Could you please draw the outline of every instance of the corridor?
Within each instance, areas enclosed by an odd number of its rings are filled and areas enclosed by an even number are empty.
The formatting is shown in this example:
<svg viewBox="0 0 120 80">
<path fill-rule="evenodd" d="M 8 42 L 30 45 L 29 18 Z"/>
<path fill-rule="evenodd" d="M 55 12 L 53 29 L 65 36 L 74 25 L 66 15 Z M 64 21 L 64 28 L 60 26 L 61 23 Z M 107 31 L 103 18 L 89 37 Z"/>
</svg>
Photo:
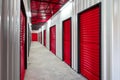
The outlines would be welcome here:
<svg viewBox="0 0 120 80">
<path fill-rule="evenodd" d="M 0 80 L 120 80 L 120 0 L 0 0 Z"/>
<path fill-rule="evenodd" d="M 30 55 L 28 61 L 28 69 L 26 70 L 25 79 L 26 80 L 87 80 L 85 79 L 81 76 L 78 74 L 73 70 L 66 64 L 63 62 L 47 49 L 38 42 L 32 42 L 30 50 Z"/>
</svg>

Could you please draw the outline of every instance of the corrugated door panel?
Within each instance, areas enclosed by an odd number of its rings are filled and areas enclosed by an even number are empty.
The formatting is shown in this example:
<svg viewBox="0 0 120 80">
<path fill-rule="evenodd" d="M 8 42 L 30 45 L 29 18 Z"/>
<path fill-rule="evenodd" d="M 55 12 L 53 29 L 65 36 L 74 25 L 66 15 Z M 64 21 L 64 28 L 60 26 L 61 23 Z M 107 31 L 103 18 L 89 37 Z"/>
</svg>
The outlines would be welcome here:
<svg viewBox="0 0 120 80">
<path fill-rule="evenodd" d="M 32 33 L 32 41 L 38 41 L 38 34 L 36 33 Z"/>
<path fill-rule="evenodd" d="M 55 55 L 56 53 L 56 26 L 52 26 L 51 28 L 50 26 L 50 51 L 54 53 Z"/>
<path fill-rule="evenodd" d="M 79 45 L 80 49 L 79 47 L 80 53 L 79 52 L 80 60 L 79 58 L 80 62 L 79 60 L 80 63 L 80 73 L 85 76 L 88 80 L 100 80 L 100 36 L 101 38 L 100 31 L 100 23 L 101 25 L 100 18 L 100 6 L 98 5 L 96 6 L 95 6 L 79 14 L 79 25 L 80 23 L 79 28 L 79 34 L 80 32 L 79 36 L 80 44 L 79 43 L 80 47 Z"/>
<path fill-rule="evenodd" d="M 44 30 L 44 46 L 46 46 L 46 30 Z"/>
<path fill-rule="evenodd" d="M 64 21 L 63 22 L 63 59 L 67 64 L 71 66 L 71 18 L 68 19 Z"/>
<path fill-rule="evenodd" d="M 21 22 L 20 20 L 21 23 L 20 26 L 21 24 L 20 29 L 20 80 L 24 80 L 25 70 L 25 63 L 24 65 L 25 59 L 24 60 L 25 52 L 25 17 L 22 12 L 22 10 L 20 14 L 21 20 L 20 18 Z"/>
<path fill-rule="evenodd" d="M 42 45 L 42 32 L 40 32 L 40 42 Z"/>
</svg>

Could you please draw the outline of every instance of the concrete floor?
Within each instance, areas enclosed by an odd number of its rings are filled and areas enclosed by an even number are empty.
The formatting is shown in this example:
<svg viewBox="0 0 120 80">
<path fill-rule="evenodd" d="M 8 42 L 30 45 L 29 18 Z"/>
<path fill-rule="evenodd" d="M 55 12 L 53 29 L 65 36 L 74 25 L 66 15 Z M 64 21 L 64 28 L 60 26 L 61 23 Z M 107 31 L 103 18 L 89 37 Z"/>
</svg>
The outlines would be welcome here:
<svg viewBox="0 0 120 80">
<path fill-rule="evenodd" d="M 78 74 L 73 70 L 66 64 L 58 58 L 47 49 L 38 42 L 32 42 L 30 52 L 30 56 L 28 60 L 28 69 L 26 70 L 25 79 L 26 80 L 86 80 L 83 77 Z"/>
</svg>

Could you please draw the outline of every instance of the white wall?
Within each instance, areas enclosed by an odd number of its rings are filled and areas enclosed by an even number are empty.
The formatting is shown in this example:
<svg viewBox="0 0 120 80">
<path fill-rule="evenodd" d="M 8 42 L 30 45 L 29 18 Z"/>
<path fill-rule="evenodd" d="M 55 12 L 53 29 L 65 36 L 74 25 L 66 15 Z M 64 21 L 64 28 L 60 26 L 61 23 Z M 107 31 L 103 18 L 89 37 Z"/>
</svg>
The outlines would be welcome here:
<svg viewBox="0 0 120 80">
<path fill-rule="evenodd" d="M 93 5 L 97 4 L 97 3 L 101 2 L 101 37 L 101 50 L 102 59 L 101 57 L 102 62 L 101 65 L 102 69 L 102 73 L 101 74 L 102 80 L 120 80 L 120 62 L 119 64 L 120 58 L 120 27 L 120 22 L 117 21 L 120 21 L 120 1 L 118 0 L 75 0 L 58 12 L 42 27 L 42 32 L 45 28 L 47 31 L 47 47 L 49 50 L 49 28 L 54 25 L 56 25 L 56 53 L 59 58 L 62 59 L 62 21 L 70 17 L 72 17 L 72 67 L 76 72 L 77 70 L 77 56 L 78 52 L 77 43 L 77 34 L 78 36 L 77 27 L 77 14 L 82 11 Z"/>
<path fill-rule="evenodd" d="M 115 0 L 111 3 L 113 3 L 113 8 L 112 6 L 113 10 L 112 12 L 114 12 L 113 15 L 113 19 L 112 34 L 112 53 L 111 57 L 113 58 L 111 60 L 112 62 L 111 61 L 112 65 L 111 63 L 112 69 L 111 74 L 112 72 L 111 76 L 112 74 L 111 78 L 112 76 L 112 80 L 120 80 L 120 0 Z"/>
<path fill-rule="evenodd" d="M 20 0 L 0 0 L 0 55 L 1 53 L 0 58 L 0 69 L 1 67 L 0 74 L 1 72 L 0 76 L 0 80 L 20 80 Z"/>
<path fill-rule="evenodd" d="M 1 18 L 2 14 L 1 16 L 2 11 L 1 6 L 2 8 L 2 0 L 0 0 L 0 80 L 1 80 L 1 73 L 2 75 L 1 68 L 2 67 L 1 64 L 2 66 L 1 61 L 2 51 L 1 50 L 2 46 L 1 42 L 2 44 L 1 38 L 2 34 L 1 30 L 2 32 L 1 27 L 2 27 L 1 24 Z"/>
</svg>

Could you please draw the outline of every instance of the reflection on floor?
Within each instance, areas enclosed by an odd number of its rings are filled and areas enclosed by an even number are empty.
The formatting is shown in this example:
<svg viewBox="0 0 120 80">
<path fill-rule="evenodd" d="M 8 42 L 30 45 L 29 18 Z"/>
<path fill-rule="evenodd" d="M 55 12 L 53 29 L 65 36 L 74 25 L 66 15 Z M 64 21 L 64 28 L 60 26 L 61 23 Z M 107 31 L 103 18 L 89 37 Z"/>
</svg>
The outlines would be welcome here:
<svg viewBox="0 0 120 80">
<path fill-rule="evenodd" d="M 38 42 L 32 42 L 31 46 L 30 55 L 28 61 L 28 68 L 26 72 L 25 79 L 26 80 L 85 80 L 85 79 L 74 71 L 67 65 L 58 58 L 47 49 Z"/>
</svg>

